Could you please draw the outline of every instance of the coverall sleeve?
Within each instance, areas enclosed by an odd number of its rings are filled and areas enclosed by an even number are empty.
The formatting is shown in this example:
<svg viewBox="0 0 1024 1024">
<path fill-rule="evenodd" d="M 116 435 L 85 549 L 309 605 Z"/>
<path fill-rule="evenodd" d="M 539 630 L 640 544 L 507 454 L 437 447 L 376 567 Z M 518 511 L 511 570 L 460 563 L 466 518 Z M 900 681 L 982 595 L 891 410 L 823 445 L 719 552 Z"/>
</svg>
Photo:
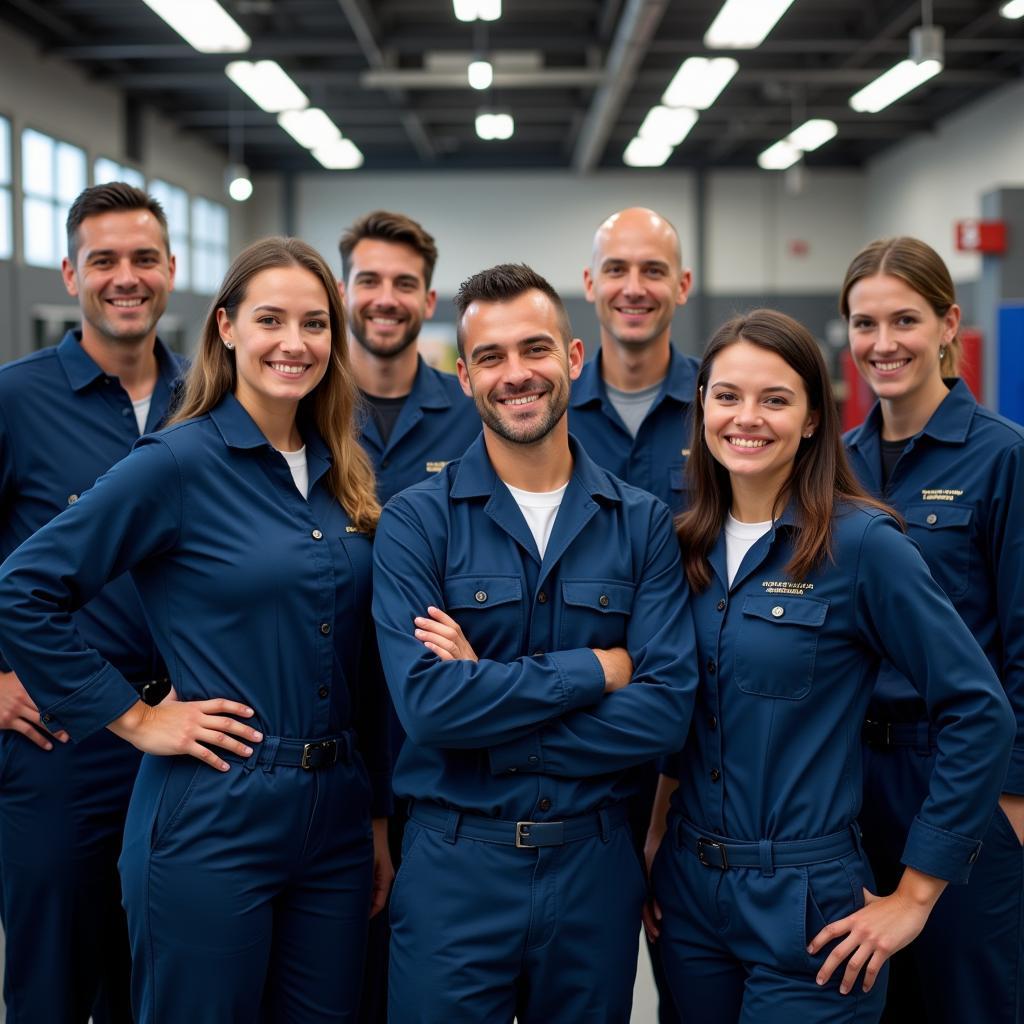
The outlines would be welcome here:
<svg viewBox="0 0 1024 1024">
<path fill-rule="evenodd" d="M 393 759 L 393 752 L 390 747 L 389 710 L 386 686 L 381 665 L 372 618 L 368 614 L 364 631 L 359 678 L 355 698 L 354 722 L 359 748 L 368 772 L 371 788 L 371 817 L 389 816 L 394 809 L 391 783 Z"/>
<path fill-rule="evenodd" d="M 1024 794 L 1024 444 L 1018 443 L 1007 452 L 1000 466 L 988 529 L 988 552 L 996 586 L 996 606 L 1002 642 L 1002 663 L 997 667 L 1003 687 L 1015 716 L 1016 734 L 1004 788 L 1006 792 L 1019 795 Z"/>
<path fill-rule="evenodd" d="M 0 407 L 0 520 L 5 519 L 9 514 L 15 495 L 15 476 L 14 453 L 10 440 L 7 424 Z M 9 672 L 13 670 L 3 654 L 2 647 L 0 647 L 0 672 Z M 11 553 L 1 541 L 0 543 L 0 564 Z"/>
<path fill-rule="evenodd" d="M 590 649 L 567 650 L 503 663 L 491 659 L 442 661 L 413 636 L 413 617 L 424 615 L 428 606 L 444 607 L 442 568 L 436 564 L 426 527 L 406 500 L 400 496 L 387 504 L 379 523 L 374 548 L 374 613 L 383 667 L 398 717 L 412 743 L 427 747 L 479 749 L 522 736 L 527 731 L 570 710 L 598 702 L 604 691 L 604 671 Z M 434 530 L 444 530 L 445 524 L 437 523 Z"/>
<path fill-rule="evenodd" d="M 71 615 L 100 591 L 104 585 L 144 559 L 171 547 L 177 537 L 182 513 L 182 496 L 177 463 L 164 444 L 149 438 L 101 477 L 79 499 L 23 543 L 0 568 L 0 646 L 41 711 L 42 722 L 52 733 L 64 729 L 77 741 L 103 728 L 138 702 L 138 693 L 116 668 L 83 641 Z"/>
<path fill-rule="evenodd" d="M 937 753 L 926 798 L 909 831 L 901 861 L 908 866 L 954 883 L 966 882 L 1003 785 L 1015 730 L 1009 704 L 986 656 L 931 574 L 918 549 L 887 516 L 874 517 L 863 534 L 854 595 L 862 636 L 875 651 L 892 662 L 918 689 L 928 708 L 930 720 L 938 726 Z"/>
<path fill-rule="evenodd" d="M 519 740 L 491 747 L 489 753 L 492 774 L 502 774 L 511 770 L 577 778 L 618 771 L 678 749 L 687 735 L 698 683 L 694 629 L 687 587 L 668 509 L 659 503 L 649 527 L 646 559 L 637 583 L 632 612 L 628 623 L 626 645 L 635 666 L 631 681 L 627 687 L 604 696 L 596 705 L 566 714 Z"/>
</svg>

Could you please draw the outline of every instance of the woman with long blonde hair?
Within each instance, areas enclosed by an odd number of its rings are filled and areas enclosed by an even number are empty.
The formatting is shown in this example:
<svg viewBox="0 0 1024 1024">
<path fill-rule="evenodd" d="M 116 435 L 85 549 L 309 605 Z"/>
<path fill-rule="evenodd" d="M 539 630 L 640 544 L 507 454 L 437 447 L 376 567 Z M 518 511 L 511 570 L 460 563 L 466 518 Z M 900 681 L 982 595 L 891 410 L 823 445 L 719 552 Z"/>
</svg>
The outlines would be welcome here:
<svg viewBox="0 0 1024 1024">
<path fill-rule="evenodd" d="M 133 953 L 133 1003 L 136 1021 L 340 1021 L 352 1019 L 357 1004 L 367 917 L 383 903 L 391 876 L 383 827 L 390 799 L 384 701 L 370 619 L 370 544 L 379 511 L 369 462 L 356 441 L 344 320 L 333 274 L 315 250 L 295 239 L 270 238 L 248 247 L 231 266 L 208 315 L 180 409 L 166 430 L 146 438 L 75 504 L 11 555 L 0 582 L 0 644 L 30 690 L 45 695 L 54 720 L 76 739 L 105 726 L 146 752 L 133 794 L 120 864 Z M 77 635 L 68 615 L 111 578 L 130 570 L 178 698 L 151 709 L 139 702 L 133 688 Z"/>
</svg>

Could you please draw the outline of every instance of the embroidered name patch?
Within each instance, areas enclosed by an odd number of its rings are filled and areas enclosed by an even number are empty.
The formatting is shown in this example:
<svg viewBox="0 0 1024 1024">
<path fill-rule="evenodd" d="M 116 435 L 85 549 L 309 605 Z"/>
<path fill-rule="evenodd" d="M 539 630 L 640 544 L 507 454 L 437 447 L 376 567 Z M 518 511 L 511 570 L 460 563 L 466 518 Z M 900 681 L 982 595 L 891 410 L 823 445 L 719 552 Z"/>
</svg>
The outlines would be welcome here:
<svg viewBox="0 0 1024 1024">
<path fill-rule="evenodd" d="M 760 582 L 765 593 L 791 595 L 794 596 L 803 596 L 804 592 L 814 589 L 814 585 L 810 583 L 786 581 L 774 580 L 765 580 Z"/>
<path fill-rule="evenodd" d="M 447 460 L 433 460 L 431 461 L 427 461 L 425 467 L 425 471 L 429 473 L 436 473 L 441 471 L 447 464 Z"/>
<path fill-rule="evenodd" d="M 947 501 L 951 502 L 963 495 L 964 491 L 961 489 L 937 488 L 931 489 L 922 489 L 921 494 L 922 501 Z"/>
</svg>

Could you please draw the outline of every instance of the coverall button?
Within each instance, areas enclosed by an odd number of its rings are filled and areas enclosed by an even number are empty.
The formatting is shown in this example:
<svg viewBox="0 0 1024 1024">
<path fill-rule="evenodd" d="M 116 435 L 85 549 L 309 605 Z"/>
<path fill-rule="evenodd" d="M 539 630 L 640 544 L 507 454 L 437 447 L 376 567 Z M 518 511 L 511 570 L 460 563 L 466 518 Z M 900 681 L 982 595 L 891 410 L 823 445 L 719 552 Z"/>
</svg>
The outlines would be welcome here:
<svg viewBox="0 0 1024 1024">
<path fill-rule="evenodd" d="M 717 729 L 718 722 L 717 718 L 713 713 L 708 716 L 707 722 L 710 729 L 713 730 Z"/>
<path fill-rule="evenodd" d="M 710 777 L 713 782 L 719 781 L 721 774 L 718 768 L 713 768 L 710 773 Z"/>
<path fill-rule="evenodd" d="M 935 513 L 931 513 L 926 517 L 926 521 L 928 525 L 934 525 L 938 521 L 938 517 Z"/>
<path fill-rule="evenodd" d="M 550 799 L 546 798 L 543 798 L 539 801 L 538 806 L 541 811 L 548 811 L 551 809 L 552 803 Z"/>
<path fill-rule="evenodd" d="M 722 611 L 726 608 L 726 603 L 725 599 L 719 599 L 716 605 L 716 610 Z"/>
<path fill-rule="evenodd" d="M 715 674 L 717 667 L 716 663 L 714 659 L 709 658 L 706 665 L 707 672 L 710 674 Z"/>
<path fill-rule="evenodd" d="M 45 714 L 42 716 L 42 720 L 44 723 L 48 723 L 52 721 L 52 714 Z"/>
<path fill-rule="evenodd" d="M 311 533 L 312 538 L 319 541 L 323 538 L 323 534 L 321 530 L 317 529 L 313 529 Z"/>
<path fill-rule="evenodd" d="M 323 684 L 318 690 L 318 696 L 321 698 L 326 698 L 329 694 L 329 687 Z"/>
<path fill-rule="evenodd" d="M 533 652 L 533 657 L 540 657 L 544 656 L 545 652 L 541 650 L 538 650 Z"/>
<path fill-rule="evenodd" d="M 537 755 L 528 755 L 528 761 L 530 764 L 534 764 L 538 763 L 539 759 Z"/>
<path fill-rule="evenodd" d="M 599 597 L 599 604 L 603 607 L 607 607 L 609 603 L 609 597 L 605 594 L 601 594 Z"/>
<path fill-rule="evenodd" d="M 785 609 L 780 605 L 776 605 L 771 609 L 771 613 L 773 617 L 777 618 L 781 618 L 785 613 Z"/>
<path fill-rule="evenodd" d="M 128 416 L 134 411 L 131 409 L 126 407 L 121 410 L 123 416 Z"/>
<path fill-rule="evenodd" d="M 76 503 L 79 499 L 79 494 L 70 494 L 67 500 L 68 505 L 72 505 Z"/>
<path fill-rule="evenodd" d="M 517 772 L 517 768 L 513 767 L 509 767 L 507 770 L 508 775 L 509 774 L 514 774 Z"/>
<path fill-rule="evenodd" d="M 545 591 L 540 591 L 537 596 L 537 602 L 543 604 L 547 602 L 547 595 Z"/>
<path fill-rule="evenodd" d="M 486 602 L 488 596 L 486 592 L 482 590 L 480 590 L 475 593 L 474 598 L 478 603 L 482 603 Z"/>
<path fill-rule="evenodd" d="M 324 636 L 329 635 L 331 631 L 331 627 L 330 623 L 325 622 L 320 624 L 320 631 Z"/>
</svg>

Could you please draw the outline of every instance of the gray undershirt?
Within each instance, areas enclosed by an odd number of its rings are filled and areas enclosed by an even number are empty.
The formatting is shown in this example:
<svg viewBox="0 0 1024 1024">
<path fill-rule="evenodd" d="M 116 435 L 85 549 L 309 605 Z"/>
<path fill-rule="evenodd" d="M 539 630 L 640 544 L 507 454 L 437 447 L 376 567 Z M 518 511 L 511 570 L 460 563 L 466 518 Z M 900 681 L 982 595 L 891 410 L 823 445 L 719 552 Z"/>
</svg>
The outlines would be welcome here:
<svg viewBox="0 0 1024 1024">
<path fill-rule="evenodd" d="M 623 391 L 605 382 L 605 386 L 609 400 L 631 435 L 635 438 L 642 423 L 661 390 L 663 381 L 658 381 L 653 385 L 638 391 Z"/>
</svg>

